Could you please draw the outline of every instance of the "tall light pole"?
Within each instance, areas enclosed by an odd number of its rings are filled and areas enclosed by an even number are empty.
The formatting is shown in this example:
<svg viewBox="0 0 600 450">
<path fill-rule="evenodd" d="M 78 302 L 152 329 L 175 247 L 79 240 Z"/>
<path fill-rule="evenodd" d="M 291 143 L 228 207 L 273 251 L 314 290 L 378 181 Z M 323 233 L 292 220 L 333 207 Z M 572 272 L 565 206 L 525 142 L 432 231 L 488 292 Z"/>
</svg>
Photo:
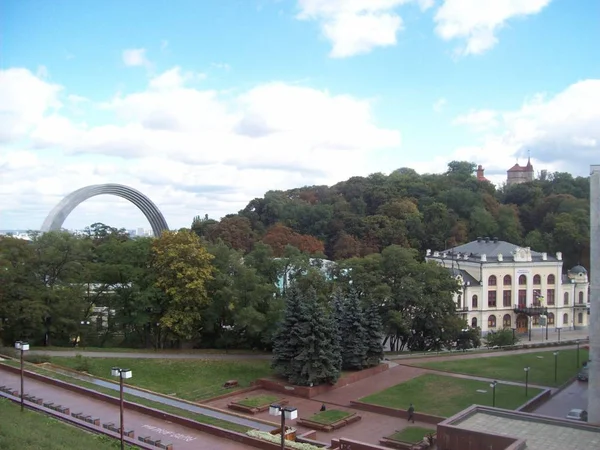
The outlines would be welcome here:
<svg viewBox="0 0 600 450">
<path fill-rule="evenodd" d="M 116 377 L 117 375 L 120 379 L 120 434 L 121 450 L 124 450 L 124 388 L 124 384 L 123 380 L 126 379 L 131 378 L 133 372 L 129 369 L 122 369 L 114 366 L 111 370 L 111 375 Z"/>
<path fill-rule="evenodd" d="M 553 353 L 554 357 L 554 376 L 555 384 L 557 381 L 557 362 L 559 353 L 560 352 L 556 351 Z"/>
<path fill-rule="evenodd" d="M 579 338 L 576 342 L 577 344 L 577 349 L 576 364 L 576 368 L 579 369 L 580 356 L 579 352 L 580 348 L 580 343 Z"/>
<path fill-rule="evenodd" d="M 29 350 L 29 344 L 25 342 L 21 341 L 17 341 L 15 344 L 15 348 L 20 351 L 20 397 L 21 411 L 25 410 L 24 409 L 24 352 Z"/>
<path fill-rule="evenodd" d="M 527 398 L 528 396 L 528 376 L 530 369 L 530 367 L 526 367 L 525 369 L 524 367 L 525 375 L 525 394 Z"/>
<path fill-rule="evenodd" d="M 493 397 L 493 402 L 492 406 L 495 407 L 495 397 L 496 399 L 495 393 L 496 389 L 497 381 L 493 381 L 490 385 L 491 389 L 492 387 Z"/>
<path fill-rule="evenodd" d="M 297 418 L 297 409 L 292 407 L 284 407 L 280 405 L 276 404 L 272 404 L 269 408 L 269 414 L 275 416 L 281 416 L 281 450 L 285 450 L 285 419 L 294 420 Z"/>
<path fill-rule="evenodd" d="M 558 329 L 557 327 L 558 335 L 558 341 L 560 344 L 561 338 L 561 329 L 563 329 L 559 327 Z"/>
</svg>

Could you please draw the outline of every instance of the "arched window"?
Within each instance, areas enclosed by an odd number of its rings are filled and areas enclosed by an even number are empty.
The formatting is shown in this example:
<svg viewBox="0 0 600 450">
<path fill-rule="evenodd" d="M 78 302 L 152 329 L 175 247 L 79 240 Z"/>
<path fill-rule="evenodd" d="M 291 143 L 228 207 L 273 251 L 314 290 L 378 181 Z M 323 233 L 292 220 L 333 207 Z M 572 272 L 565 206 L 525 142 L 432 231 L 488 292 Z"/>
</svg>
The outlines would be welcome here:
<svg viewBox="0 0 600 450">
<path fill-rule="evenodd" d="M 471 321 L 471 327 L 473 328 L 477 328 L 478 324 L 477 323 L 477 318 L 475 317 L 473 317 Z"/>
<path fill-rule="evenodd" d="M 490 315 L 488 318 L 488 328 L 495 328 L 496 326 L 496 316 L 494 315 Z"/>
<path fill-rule="evenodd" d="M 536 285 L 540 285 L 541 283 L 541 276 L 539 274 L 535 274 L 533 278 L 533 284 Z"/>
<path fill-rule="evenodd" d="M 581 313 L 578 313 L 578 324 L 582 324 L 583 322 L 583 313 L 579 312 Z"/>
<path fill-rule="evenodd" d="M 477 295 L 473 295 L 472 298 L 472 308 L 478 308 L 478 297 Z"/>
<path fill-rule="evenodd" d="M 550 285 L 554 285 L 555 283 L 555 276 L 553 274 L 549 274 L 547 278 L 547 283 Z"/>
<path fill-rule="evenodd" d="M 506 286 L 510 286 L 512 283 L 512 277 L 509 275 L 505 275 L 503 279 L 503 284 Z"/>
<path fill-rule="evenodd" d="M 519 281 L 519 285 L 527 285 L 527 277 L 524 275 L 520 275 L 519 278 L 518 283 Z"/>
<path fill-rule="evenodd" d="M 503 317 L 503 328 L 510 328 L 511 326 L 511 315 L 509 314 L 505 314 Z"/>
<path fill-rule="evenodd" d="M 496 286 L 497 284 L 497 277 L 494 275 L 490 275 L 488 279 L 488 286 Z"/>
<path fill-rule="evenodd" d="M 555 318 L 554 313 L 550 312 L 549 314 L 548 312 L 548 325 L 554 325 L 555 323 Z"/>
<path fill-rule="evenodd" d="M 578 295 L 579 297 L 579 304 L 583 304 L 584 302 L 584 292 L 582 291 L 580 291 Z"/>
<path fill-rule="evenodd" d="M 459 309 L 462 308 L 462 295 L 460 294 L 458 294 L 457 299 L 457 306 Z"/>
<path fill-rule="evenodd" d="M 563 315 L 563 325 L 568 325 L 568 315 L 569 314 L 565 313 Z"/>
<path fill-rule="evenodd" d="M 564 305 L 568 305 L 569 303 L 569 293 L 567 292 L 565 292 L 563 298 L 564 296 Z"/>
</svg>

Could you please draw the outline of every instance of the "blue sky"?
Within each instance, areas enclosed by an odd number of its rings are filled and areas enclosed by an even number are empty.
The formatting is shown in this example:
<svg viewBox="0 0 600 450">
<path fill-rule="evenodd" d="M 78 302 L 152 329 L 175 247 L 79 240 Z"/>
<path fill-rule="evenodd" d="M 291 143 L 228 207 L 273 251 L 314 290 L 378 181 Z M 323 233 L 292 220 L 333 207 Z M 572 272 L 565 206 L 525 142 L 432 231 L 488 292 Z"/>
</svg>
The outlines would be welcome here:
<svg viewBox="0 0 600 450">
<path fill-rule="evenodd" d="M 473 0 L 270 0 L 81 1 L 5 0 L 0 8 L 4 88 L 0 87 L 0 114 L 8 118 L 0 128 L 0 164 L 2 204 L 0 228 L 36 228 L 53 205 L 72 190 L 92 183 L 121 182 L 142 190 L 161 207 L 173 227 L 186 226 L 197 213 L 218 217 L 237 210 L 269 189 L 282 189 L 308 184 L 331 184 L 352 176 L 411 166 L 421 172 L 440 172 L 454 158 L 483 164 L 491 180 L 501 184 L 506 169 L 530 150 L 536 169 L 565 170 L 584 175 L 591 163 L 598 162 L 600 115 L 593 106 L 600 96 L 599 2 L 592 0 L 495 0 L 489 4 Z M 125 227 L 147 226 L 141 213 L 124 201 L 101 197 L 80 204 L 64 225 L 77 228 L 98 220 Z"/>
</svg>

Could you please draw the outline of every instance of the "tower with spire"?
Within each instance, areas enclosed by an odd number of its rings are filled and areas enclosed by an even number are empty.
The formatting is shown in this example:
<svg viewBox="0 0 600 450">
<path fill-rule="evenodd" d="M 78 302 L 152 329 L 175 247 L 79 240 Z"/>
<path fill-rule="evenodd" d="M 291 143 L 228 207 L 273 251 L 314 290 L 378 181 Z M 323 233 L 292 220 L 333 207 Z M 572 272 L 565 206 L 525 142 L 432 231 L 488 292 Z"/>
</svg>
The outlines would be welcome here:
<svg viewBox="0 0 600 450">
<path fill-rule="evenodd" d="M 524 166 L 519 165 L 518 160 L 516 164 L 507 171 L 507 185 L 519 184 L 524 183 L 530 182 L 534 180 L 534 169 L 531 163 L 530 153 L 528 150 L 528 157 L 527 164 Z"/>
</svg>

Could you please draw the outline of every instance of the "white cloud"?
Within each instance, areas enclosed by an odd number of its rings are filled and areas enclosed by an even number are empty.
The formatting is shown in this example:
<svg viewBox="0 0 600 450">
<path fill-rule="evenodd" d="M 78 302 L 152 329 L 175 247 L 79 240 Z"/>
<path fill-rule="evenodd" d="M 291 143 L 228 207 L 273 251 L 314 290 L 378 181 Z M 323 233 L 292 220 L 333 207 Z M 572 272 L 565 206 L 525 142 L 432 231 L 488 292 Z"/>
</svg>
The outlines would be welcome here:
<svg viewBox="0 0 600 450">
<path fill-rule="evenodd" d="M 497 41 L 497 33 L 510 19 L 523 17 L 540 13 L 552 0 L 495 0 L 491 1 L 473 0 L 444 0 L 443 4 L 437 11 L 434 18 L 436 25 L 436 32 L 443 40 L 465 39 L 465 44 L 458 50 L 459 54 L 467 55 L 472 54 L 480 54 L 496 45 Z"/>
<path fill-rule="evenodd" d="M 437 100 L 436 101 L 433 105 L 432 107 L 434 111 L 434 112 L 438 113 L 442 112 L 444 108 L 447 104 L 447 99 L 442 97 Z"/>
<path fill-rule="evenodd" d="M 236 95 L 205 89 L 191 84 L 198 77 L 175 67 L 150 80 L 147 89 L 138 92 L 119 95 L 98 105 L 112 120 L 91 125 L 85 112 L 80 123 L 65 115 L 68 109 L 51 108 L 61 88 L 39 79 L 26 70 L 11 73 L 13 89 L 0 90 L 0 106 L 15 104 L 14 128 L 24 130 L 18 137 L 27 137 L 31 147 L 13 139 L 0 149 L 0 176 L 3 181 L 0 193 L 4 221 L 26 223 L 28 227 L 39 226 L 48 212 L 63 196 L 80 187 L 94 183 L 115 182 L 129 185 L 148 195 L 163 211 L 172 227 L 188 226 L 194 215 L 207 213 L 217 217 L 240 210 L 253 198 L 271 189 L 283 189 L 305 185 L 333 183 L 359 173 L 374 170 L 376 151 L 399 148 L 400 132 L 378 127 L 374 122 L 369 101 L 308 87 L 277 82 L 260 85 Z M 84 226 L 95 221 L 103 221 L 117 226 L 142 227 L 145 223 L 132 206 L 112 207 L 114 198 L 101 197 L 82 204 L 67 222 L 67 226 Z M 80 100 L 76 93 L 65 92 L 64 96 L 72 103 Z M 32 86 L 51 95 L 35 95 L 31 100 Z"/>
<path fill-rule="evenodd" d="M 137 48 L 135 49 L 127 49 L 122 52 L 122 59 L 125 65 L 129 67 L 146 66 L 146 67 L 150 65 L 150 63 L 146 56 L 146 50 L 143 48 Z"/>
<path fill-rule="evenodd" d="M 473 111 L 460 117 L 456 121 L 471 126 L 481 135 L 482 146 L 461 149 L 455 154 L 465 159 L 477 160 L 493 170 L 505 170 L 514 164 L 516 158 L 524 159 L 530 151 L 536 170 L 565 170 L 576 174 L 585 175 L 590 165 L 600 161 L 600 110 L 597 105 L 600 104 L 600 79 L 590 79 L 575 83 L 554 96 L 537 95 L 524 102 L 520 109 L 513 111 L 493 111 L 489 110 Z"/>
</svg>

